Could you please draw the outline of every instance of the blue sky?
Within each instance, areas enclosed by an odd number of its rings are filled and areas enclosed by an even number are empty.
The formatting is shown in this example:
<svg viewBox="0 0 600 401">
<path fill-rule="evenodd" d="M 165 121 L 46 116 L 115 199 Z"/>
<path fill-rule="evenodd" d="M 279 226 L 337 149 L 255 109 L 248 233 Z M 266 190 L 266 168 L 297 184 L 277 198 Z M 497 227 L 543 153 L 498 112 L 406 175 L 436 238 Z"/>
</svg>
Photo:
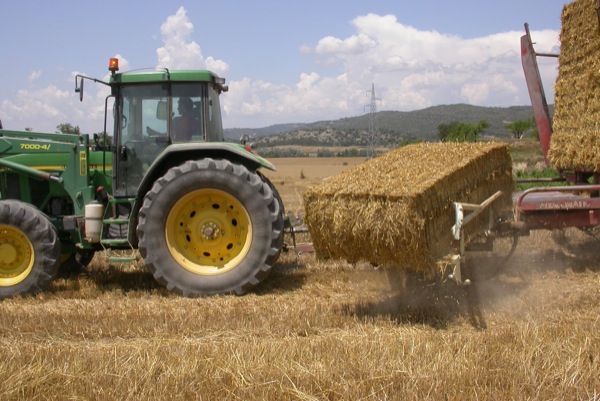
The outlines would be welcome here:
<svg viewBox="0 0 600 401">
<path fill-rule="evenodd" d="M 523 23 L 529 21 L 537 51 L 559 51 L 560 15 L 565 2 L 554 0 L 511 0 L 495 1 L 453 0 L 411 1 L 373 0 L 233 1 L 104 1 L 100 3 L 66 0 L 53 2 L 24 0 L 12 2 L 1 0 L 0 46 L 3 61 L 0 65 L 0 116 L 5 128 L 53 132 L 58 124 L 68 122 L 81 127 L 84 132 L 101 132 L 105 89 L 100 85 L 86 85 L 86 98 L 81 104 L 73 91 L 75 74 L 80 73 L 101 79 L 107 76 L 107 62 L 110 57 L 120 56 L 122 70 L 155 67 L 212 69 L 227 79 L 231 90 L 222 96 L 225 127 L 261 127 L 279 123 L 308 122 L 355 116 L 364 113 L 372 83 L 375 87 L 379 110 L 413 110 L 440 104 L 465 103 L 488 106 L 505 106 L 529 104 L 520 63 L 519 37 L 523 34 Z M 557 65 L 554 59 L 540 62 L 547 94 L 551 98 Z"/>
</svg>

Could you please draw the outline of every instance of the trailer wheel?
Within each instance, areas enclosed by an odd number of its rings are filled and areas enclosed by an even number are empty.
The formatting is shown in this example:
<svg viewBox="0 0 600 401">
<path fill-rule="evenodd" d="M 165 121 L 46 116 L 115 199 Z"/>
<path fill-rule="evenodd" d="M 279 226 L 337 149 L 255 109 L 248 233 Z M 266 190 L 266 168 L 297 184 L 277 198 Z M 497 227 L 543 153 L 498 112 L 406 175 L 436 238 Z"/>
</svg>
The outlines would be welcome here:
<svg viewBox="0 0 600 401">
<path fill-rule="evenodd" d="M 519 237 L 515 235 L 506 237 L 498 238 L 494 241 L 493 252 L 472 252 L 469 256 L 469 270 L 468 275 L 470 280 L 474 282 L 483 282 L 494 278 L 504 271 L 517 248 Z"/>
<path fill-rule="evenodd" d="M 145 197 L 139 216 L 138 233 L 140 254 L 156 279 L 170 290 L 186 296 L 196 296 L 228 293 L 245 294 L 266 278 L 279 256 L 283 231 L 283 220 L 279 202 L 268 183 L 257 174 L 240 165 L 224 160 L 203 159 L 199 161 L 189 161 L 177 167 L 172 168 L 161 178 L 157 180 Z"/>
<path fill-rule="evenodd" d="M 0 201 L 0 299 L 19 294 L 39 292 L 46 288 L 57 272 L 60 260 L 60 245 L 55 228 L 43 214 L 33 207 L 20 201 L 10 200 Z"/>
</svg>

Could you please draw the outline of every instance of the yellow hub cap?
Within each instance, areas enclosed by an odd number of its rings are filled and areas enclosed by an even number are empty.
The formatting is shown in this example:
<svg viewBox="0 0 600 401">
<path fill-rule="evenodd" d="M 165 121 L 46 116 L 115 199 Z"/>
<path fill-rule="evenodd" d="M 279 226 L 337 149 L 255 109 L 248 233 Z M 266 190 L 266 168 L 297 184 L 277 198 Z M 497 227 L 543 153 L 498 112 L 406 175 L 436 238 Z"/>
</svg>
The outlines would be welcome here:
<svg viewBox="0 0 600 401">
<path fill-rule="evenodd" d="M 213 189 L 202 189 L 191 192 L 177 201 L 167 216 L 165 232 L 169 251 L 178 263 L 186 269 L 196 274 L 209 275 L 221 274 L 234 268 L 245 258 L 250 248 L 252 236 L 252 228 L 249 216 L 245 208 L 235 197 L 224 191 Z"/>
<path fill-rule="evenodd" d="M 0 224 L 0 286 L 12 286 L 17 284 L 24 280 L 31 272 L 34 262 L 34 252 L 33 247 L 27 236 L 20 230 L 12 226 Z"/>
</svg>

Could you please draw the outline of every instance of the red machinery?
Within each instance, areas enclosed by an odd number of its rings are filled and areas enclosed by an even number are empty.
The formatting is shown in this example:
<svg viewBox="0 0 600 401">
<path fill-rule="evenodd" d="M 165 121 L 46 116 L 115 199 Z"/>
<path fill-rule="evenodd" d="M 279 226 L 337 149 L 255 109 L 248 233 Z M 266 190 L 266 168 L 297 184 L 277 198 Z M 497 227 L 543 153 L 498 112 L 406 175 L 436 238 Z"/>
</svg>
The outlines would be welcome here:
<svg viewBox="0 0 600 401">
<path fill-rule="evenodd" d="M 460 285 L 470 284 L 470 279 L 463 279 L 462 268 L 469 266 L 468 259 L 476 253 L 493 251 L 497 263 L 479 277 L 495 275 L 515 251 L 519 236 L 528 235 L 531 230 L 547 229 L 552 230 L 571 227 L 585 230 L 600 226 L 600 174 L 590 171 L 564 170 L 558 169 L 560 178 L 544 179 L 518 180 L 522 183 L 561 183 L 561 186 L 541 186 L 514 193 L 512 216 L 499 218 L 493 214 L 491 206 L 503 193 L 497 192 L 480 204 L 474 204 L 455 202 L 456 223 L 452 228 L 452 236 L 456 242 L 458 254 L 451 256 L 452 274 L 448 277 Z M 546 165 L 550 165 L 548 154 L 552 132 L 552 123 L 537 63 L 537 56 L 558 57 L 558 54 L 539 53 L 535 51 L 527 23 L 524 34 L 521 39 L 521 49 L 522 63 Z M 476 219 L 477 215 L 489 212 L 489 223 L 487 229 L 481 235 L 467 243 L 463 227 Z M 285 231 L 291 233 L 296 249 L 295 233 L 308 231 L 301 228 L 287 227 Z M 309 252 L 313 250 L 311 244 L 303 244 L 302 252 Z M 600 18 L 600 0 L 596 0 L 598 9 Z M 468 269 L 467 277 L 474 273 L 473 269 Z M 503 244 L 498 244 L 500 238 L 506 239 Z"/>
<path fill-rule="evenodd" d="M 516 222 L 523 222 L 528 229 L 552 229 L 569 227 L 590 228 L 598 225 L 600 216 L 600 175 L 594 172 L 586 171 L 580 171 L 558 170 L 561 178 L 545 181 L 561 181 L 568 184 L 564 186 L 532 188 L 523 192 L 514 194 L 514 218 Z M 540 53 L 535 52 L 527 23 L 525 25 L 526 34 L 521 37 L 521 51 L 522 63 L 541 143 L 542 151 L 547 165 L 549 165 L 548 154 L 552 132 L 552 125 L 537 63 L 537 56 L 558 57 L 556 54 Z"/>
<path fill-rule="evenodd" d="M 459 253 L 452 258 L 454 268 L 450 278 L 461 284 L 470 284 L 470 279 L 461 279 L 461 268 L 466 266 L 465 252 L 495 251 L 497 247 L 496 241 L 500 238 L 508 238 L 510 242 L 497 256 L 501 261 L 491 274 L 497 273 L 516 248 L 518 237 L 529 234 L 530 230 L 546 229 L 551 230 L 571 227 L 587 230 L 600 225 L 600 174 L 591 171 L 565 170 L 558 169 L 560 178 L 544 179 L 518 180 L 522 183 L 562 183 L 562 186 L 541 186 L 532 188 L 513 194 L 513 215 L 509 218 L 498 220 L 489 207 L 494 201 L 500 197 L 501 193 L 494 194 L 480 205 L 455 202 L 456 223 L 452 228 L 453 237 L 457 241 Z M 558 57 L 558 54 L 538 53 L 534 49 L 528 25 L 525 23 L 525 34 L 521 38 L 521 50 L 522 64 L 539 134 L 541 146 L 546 165 L 550 165 L 548 154 L 552 132 L 552 122 L 548 108 L 537 62 L 537 56 L 550 57 Z M 482 236 L 483 240 L 466 244 L 463 227 L 480 214 L 489 211 L 489 226 Z M 600 0 L 596 0 L 597 8 L 600 21 Z"/>
</svg>

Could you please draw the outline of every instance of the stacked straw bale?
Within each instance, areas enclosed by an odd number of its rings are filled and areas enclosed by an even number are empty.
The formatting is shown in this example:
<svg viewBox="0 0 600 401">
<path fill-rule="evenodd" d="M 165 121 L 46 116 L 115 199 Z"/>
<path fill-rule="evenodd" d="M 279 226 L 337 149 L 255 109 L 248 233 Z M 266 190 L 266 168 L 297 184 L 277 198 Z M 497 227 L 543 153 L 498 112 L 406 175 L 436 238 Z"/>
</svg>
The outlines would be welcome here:
<svg viewBox="0 0 600 401">
<path fill-rule="evenodd" d="M 505 195 L 493 206 L 497 211 L 508 206 L 514 187 L 510 154 L 505 144 L 489 143 L 423 143 L 406 146 L 372 159 L 329 179 L 306 193 L 304 197 L 306 220 L 318 257 L 346 259 L 351 262 L 362 260 L 378 265 L 384 264 L 415 271 L 429 271 L 453 249 L 451 228 L 455 221 L 453 202 L 480 203 L 500 189 Z M 479 232 L 489 217 L 485 213 L 467 230 L 467 235 Z"/>
<path fill-rule="evenodd" d="M 564 6 L 562 14 L 562 24 L 560 36 L 561 46 L 559 61 L 559 72 L 555 86 L 555 113 L 553 121 L 553 134 L 549 154 L 550 161 L 559 168 L 586 171 L 600 172 L 600 31 L 594 0 L 577 0 Z"/>
</svg>

